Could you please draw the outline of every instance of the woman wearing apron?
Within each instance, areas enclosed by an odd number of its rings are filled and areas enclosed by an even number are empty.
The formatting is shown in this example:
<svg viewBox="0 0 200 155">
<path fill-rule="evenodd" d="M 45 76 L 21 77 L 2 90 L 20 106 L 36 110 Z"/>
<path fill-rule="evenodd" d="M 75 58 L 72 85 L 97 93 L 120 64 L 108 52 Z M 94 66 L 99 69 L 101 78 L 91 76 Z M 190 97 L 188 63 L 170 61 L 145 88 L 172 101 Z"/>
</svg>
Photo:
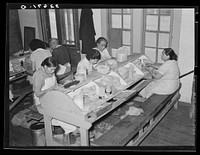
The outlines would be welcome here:
<svg viewBox="0 0 200 155">
<path fill-rule="evenodd" d="M 107 47 L 108 41 L 103 37 L 99 37 L 96 42 L 96 47 L 92 49 L 95 49 L 99 51 L 101 55 L 101 58 L 99 62 L 109 59 L 111 59 L 111 57 L 107 49 Z"/>
<path fill-rule="evenodd" d="M 55 71 L 58 65 L 57 61 L 52 57 L 47 57 L 41 64 L 42 67 L 33 74 L 33 85 L 34 97 L 35 105 L 39 105 L 40 103 L 40 98 L 46 93 L 51 90 L 53 90 L 56 86 L 57 88 L 57 81 L 55 75 Z M 73 131 L 77 128 L 73 126 L 55 119 L 52 119 L 52 125 L 60 126 L 64 129 L 66 133 L 72 130 Z"/>
<path fill-rule="evenodd" d="M 147 98 L 151 96 L 153 93 L 162 95 L 166 95 L 174 93 L 179 87 L 180 81 L 179 79 L 180 73 L 177 61 L 177 56 L 174 51 L 174 50 L 170 48 L 165 48 L 162 53 L 161 58 L 164 62 L 160 67 L 157 67 L 151 64 L 147 64 L 149 65 L 144 68 L 147 70 L 148 70 L 154 80 L 146 87 L 139 93 L 143 98 Z"/>
</svg>

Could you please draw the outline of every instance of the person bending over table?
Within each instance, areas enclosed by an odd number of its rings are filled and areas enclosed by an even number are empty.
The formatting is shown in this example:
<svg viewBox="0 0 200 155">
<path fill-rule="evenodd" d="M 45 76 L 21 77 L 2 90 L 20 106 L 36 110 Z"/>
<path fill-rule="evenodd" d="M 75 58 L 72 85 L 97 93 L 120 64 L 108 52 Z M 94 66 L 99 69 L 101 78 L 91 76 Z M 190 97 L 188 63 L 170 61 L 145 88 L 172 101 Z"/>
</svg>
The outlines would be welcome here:
<svg viewBox="0 0 200 155">
<path fill-rule="evenodd" d="M 46 49 L 45 43 L 41 40 L 37 39 L 33 39 L 29 44 L 29 51 L 31 52 L 30 57 L 25 60 L 26 62 L 26 70 L 28 75 L 27 78 L 31 85 L 33 82 L 32 76 L 34 72 L 41 68 L 41 64 L 44 59 L 53 55 L 51 53 L 50 51 Z"/>
<path fill-rule="evenodd" d="M 88 75 L 92 73 L 95 63 L 96 65 L 97 63 L 101 58 L 101 55 L 99 51 L 95 49 L 91 49 L 91 50 L 87 52 L 86 57 L 81 60 L 78 64 L 77 68 L 76 75 L 83 75 L 86 79 L 87 75 Z"/>
<path fill-rule="evenodd" d="M 109 59 L 111 59 L 111 57 L 107 49 L 107 47 L 108 41 L 103 37 L 99 37 L 96 42 L 96 47 L 92 49 L 95 49 L 99 51 L 101 55 L 101 60 L 100 58 L 99 62 Z"/>
<path fill-rule="evenodd" d="M 59 44 L 59 40 L 56 38 L 50 38 L 49 41 L 50 48 L 52 49 L 52 55 L 56 60 L 58 63 L 60 68 L 58 72 L 57 71 L 57 75 L 62 75 L 66 73 L 71 71 L 70 56 L 68 48 L 66 46 L 62 45 Z"/>
<path fill-rule="evenodd" d="M 57 80 L 55 75 L 55 71 L 58 66 L 58 64 L 54 57 L 48 57 L 43 61 L 41 65 L 42 67 L 33 74 L 33 83 L 34 99 L 36 107 L 41 104 L 40 102 L 40 98 L 44 96 L 48 91 L 52 90 L 56 87 L 58 86 Z M 73 131 L 77 128 L 76 127 L 58 120 L 56 119 L 52 119 L 52 125 L 59 126 L 60 126 L 66 131 L 64 132 L 69 132 L 69 129 Z"/>
</svg>

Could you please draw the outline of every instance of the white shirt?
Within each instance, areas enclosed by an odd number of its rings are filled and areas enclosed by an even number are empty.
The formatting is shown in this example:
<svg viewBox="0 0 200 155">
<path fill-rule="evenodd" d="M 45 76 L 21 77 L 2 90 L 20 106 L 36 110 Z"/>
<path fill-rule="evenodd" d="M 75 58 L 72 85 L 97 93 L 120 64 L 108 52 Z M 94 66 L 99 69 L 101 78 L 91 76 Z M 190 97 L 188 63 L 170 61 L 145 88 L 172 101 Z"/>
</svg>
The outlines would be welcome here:
<svg viewBox="0 0 200 155">
<path fill-rule="evenodd" d="M 162 65 L 159 67 L 158 72 L 164 76 L 160 79 L 163 80 L 175 80 L 179 79 L 179 75 L 180 75 L 178 66 L 177 61 L 173 60 L 169 60 L 167 61 Z"/>
<path fill-rule="evenodd" d="M 43 48 L 39 48 L 33 52 L 30 57 L 31 62 L 32 60 L 33 69 L 32 67 L 33 71 L 40 69 L 38 68 L 41 68 L 41 64 L 45 58 L 46 59 L 48 57 L 52 56 L 51 52 L 49 50 L 41 49 Z"/>
<path fill-rule="evenodd" d="M 163 75 L 161 79 L 156 79 L 154 80 L 140 92 L 140 95 L 142 95 L 142 97 L 146 98 L 150 97 L 153 93 L 162 95 L 167 94 L 171 94 L 176 91 L 179 87 L 180 83 L 179 75 L 180 75 L 179 69 L 177 61 L 173 60 L 168 60 L 158 68 L 158 72 Z"/>
<path fill-rule="evenodd" d="M 101 56 L 101 58 L 99 62 L 102 61 L 106 60 L 111 58 L 111 57 L 107 49 L 106 48 L 102 51 L 101 51 L 97 48 L 92 48 L 98 50 L 100 52 Z"/>
</svg>

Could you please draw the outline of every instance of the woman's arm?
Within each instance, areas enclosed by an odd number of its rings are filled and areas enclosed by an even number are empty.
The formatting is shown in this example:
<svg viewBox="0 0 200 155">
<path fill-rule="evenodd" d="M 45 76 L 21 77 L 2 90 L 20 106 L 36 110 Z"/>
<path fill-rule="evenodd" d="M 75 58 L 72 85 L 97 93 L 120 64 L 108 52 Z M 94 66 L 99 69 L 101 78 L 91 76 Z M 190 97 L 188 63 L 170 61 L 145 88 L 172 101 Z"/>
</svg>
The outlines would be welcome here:
<svg viewBox="0 0 200 155">
<path fill-rule="evenodd" d="M 159 73 L 156 69 L 149 67 L 145 67 L 145 69 L 147 69 L 152 76 L 153 78 L 157 79 L 161 79 L 163 75 Z"/>
<path fill-rule="evenodd" d="M 51 90 L 53 90 L 56 86 L 57 88 L 57 83 L 54 83 L 56 84 L 52 87 L 48 89 L 44 90 L 42 90 L 42 86 L 43 87 L 45 83 L 44 78 L 40 75 L 36 74 L 38 75 L 34 75 L 34 79 L 33 84 L 35 95 L 39 98 L 40 98 L 46 93 Z"/>
<path fill-rule="evenodd" d="M 158 69 L 160 66 L 153 64 L 149 63 L 146 63 L 145 66 L 147 67 L 151 67 L 155 69 Z"/>
</svg>

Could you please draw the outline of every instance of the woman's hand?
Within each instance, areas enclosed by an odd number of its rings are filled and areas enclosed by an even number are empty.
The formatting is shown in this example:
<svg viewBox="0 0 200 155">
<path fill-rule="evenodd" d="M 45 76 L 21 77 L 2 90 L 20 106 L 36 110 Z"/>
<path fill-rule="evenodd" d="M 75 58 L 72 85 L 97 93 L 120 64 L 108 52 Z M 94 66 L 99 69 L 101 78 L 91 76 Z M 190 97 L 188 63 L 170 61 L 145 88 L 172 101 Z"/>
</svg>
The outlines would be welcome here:
<svg viewBox="0 0 200 155">
<path fill-rule="evenodd" d="M 146 63 L 145 62 L 144 67 L 152 67 L 152 64 L 150 63 Z"/>
</svg>

